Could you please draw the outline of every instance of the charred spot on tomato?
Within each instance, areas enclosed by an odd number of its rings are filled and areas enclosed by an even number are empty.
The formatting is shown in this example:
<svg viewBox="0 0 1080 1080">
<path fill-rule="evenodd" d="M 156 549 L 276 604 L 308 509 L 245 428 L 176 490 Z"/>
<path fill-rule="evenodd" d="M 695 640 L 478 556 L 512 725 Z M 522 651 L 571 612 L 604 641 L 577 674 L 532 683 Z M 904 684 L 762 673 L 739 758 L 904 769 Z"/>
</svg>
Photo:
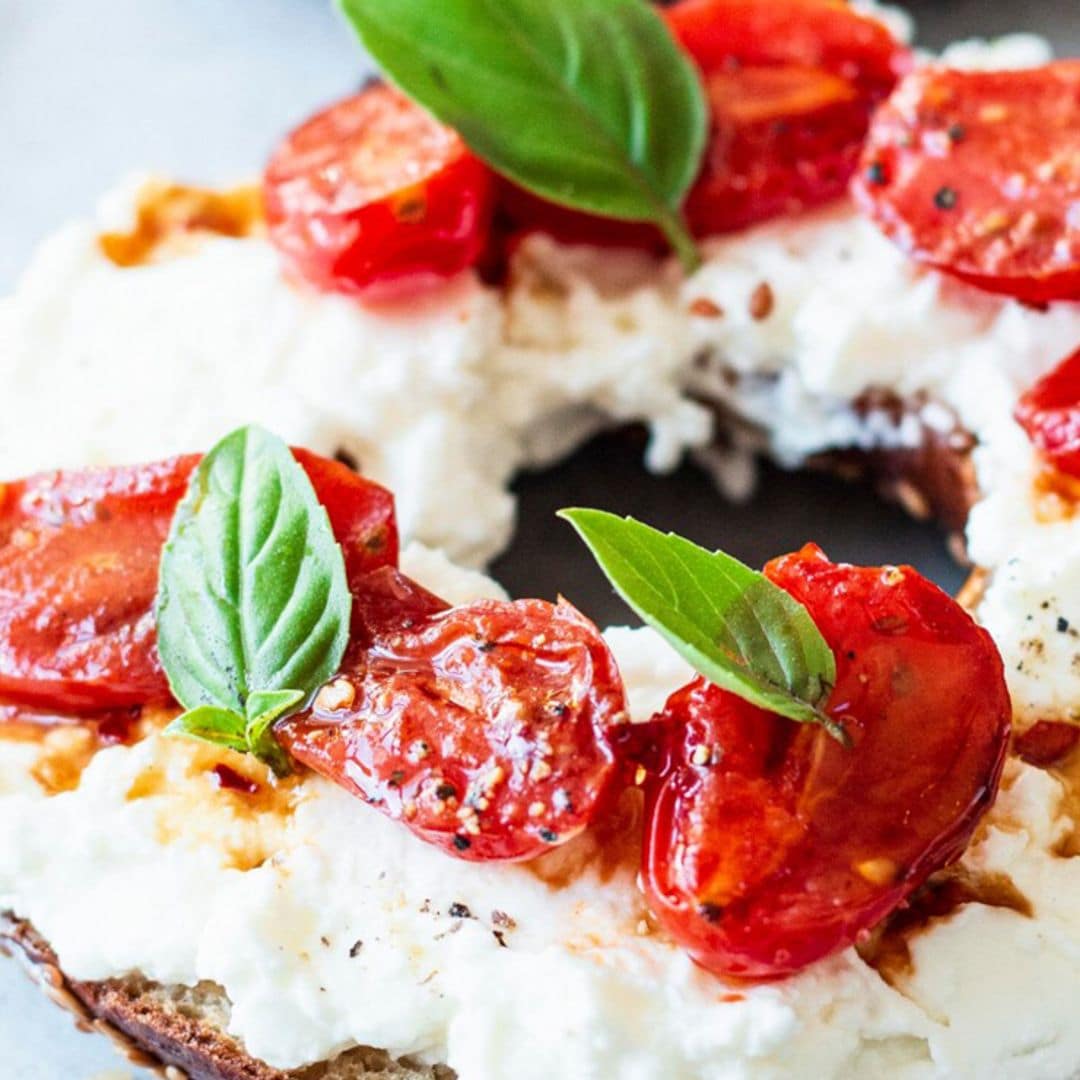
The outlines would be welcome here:
<svg viewBox="0 0 1080 1080">
<path fill-rule="evenodd" d="M 552 795 L 552 804 L 556 811 L 561 812 L 573 812 L 573 803 L 569 792 L 562 788 L 557 788 Z"/>
<path fill-rule="evenodd" d="M 946 185 L 939 188 L 935 193 L 933 199 L 934 205 L 941 210 L 951 210 L 955 208 L 958 200 L 958 196 L 955 188 Z"/>
<path fill-rule="evenodd" d="M 427 201 L 422 192 L 417 190 L 395 200 L 393 204 L 393 213 L 398 222 L 403 224 L 414 225 L 422 223 L 427 215 Z"/>
<path fill-rule="evenodd" d="M 360 464 L 358 458 L 352 453 L 344 448 L 340 447 L 334 451 L 333 459 L 353 472 L 360 473 Z"/>
<path fill-rule="evenodd" d="M 718 922 L 723 914 L 723 909 L 720 905 L 706 901 L 697 905 L 697 914 L 708 923 L 714 923 Z"/>
<path fill-rule="evenodd" d="M 885 165 L 882 161 L 878 160 L 869 163 L 865 169 L 865 176 L 868 183 L 875 186 L 882 186 L 888 183 L 888 177 Z"/>
</svg>

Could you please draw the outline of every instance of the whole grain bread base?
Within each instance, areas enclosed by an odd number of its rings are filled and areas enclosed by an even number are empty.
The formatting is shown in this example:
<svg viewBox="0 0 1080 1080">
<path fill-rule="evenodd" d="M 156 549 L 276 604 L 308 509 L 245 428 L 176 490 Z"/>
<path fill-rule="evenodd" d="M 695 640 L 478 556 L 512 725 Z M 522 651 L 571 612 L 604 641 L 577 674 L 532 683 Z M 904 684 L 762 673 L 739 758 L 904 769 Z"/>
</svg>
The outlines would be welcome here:
<svg viewBox="0 0 1080 1080">
<path fill-rule="evenodd" d="M 366 1047 L 351 1048 L 334 1059 L 295 1070 L 279 1070 L 249 1055 L 238 1040 L 227 1033 L 230 1005 L 221 987 L 206 982 L 194 988 L 162 986 L 137 974 L 98 982 L 84 982 L 68 978 L 60 969 L 54 951 L 29 923 L 0 911 L 0 947 L 16 955 L 53 1002 L 73 1014 L 80 1029 L 107 1035 L 133 1065 L 150 1068 L 167 1080 L 393 1080 L 453 1080 L 454 1071 L 442 1066 L 430 1067 L 391 1058 L 385 1051 Z"/>
</svg>

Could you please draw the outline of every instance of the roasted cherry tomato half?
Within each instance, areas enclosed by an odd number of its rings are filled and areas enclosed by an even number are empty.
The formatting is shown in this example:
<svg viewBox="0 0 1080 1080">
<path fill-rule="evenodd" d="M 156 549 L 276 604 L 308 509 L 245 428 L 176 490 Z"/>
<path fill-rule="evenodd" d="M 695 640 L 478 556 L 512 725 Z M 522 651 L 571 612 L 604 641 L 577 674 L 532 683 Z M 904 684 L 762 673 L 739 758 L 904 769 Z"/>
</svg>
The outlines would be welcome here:
<svg viewBox="0 0 1080 1080">
<path fill-rule="evenodd" d="M 169 701 L 169 689 L 157 652 L 153 612 L 161 552 L 176 506 L 200 457 L 191 454 L 144 466 L 48 473 L 0 486 L 0 700 L 70 713 Z M 397 538 L 391 494 L 339 464 L 301 450 L 293 452 L 310 477 L 344 549 L 349 580 L 357 580 L 379 566 L 397 564 Z"/>
<path fill-rule="evenodd" d="M 881 23 L 861 15 L 837 0 L 685 0 L 664 11 L 670 28 L 701 69 L 712 117 L 710 141 L 702 173 L 689 195 L 685 210 L 692 230 L 700 236 L 731 231 L 781 214 L 797 212 L 843 195 L 856 168 L 872 111 L 910 66 L 910 54 Z M 653 227 L 604 219 L 555 206 L 508 185 L 499 200 L 512 225 L 523 231 L 544 231 L 563 241 L 664 251 L 664 240 Z"/>
<path fill-rule="evenodd" d="M 802 725 L 765 712 L 699 679 L 674 694 L 649 729 L 655 743 L 644 756 L 647 817 L 643 880 L 650 905 L 662 924 L 704 967 L 727 976 L 761 979 L 780 978 L 854 942 L 937 870 L 960 855 L 996 792 L 1010 734 L 1011 711 L 1000 659 L 991 638 L 948 596 L 910 568 L 861 568 L 833 564 L 813 545 L 769 564 L 766 574 L 805 605 L 836 655 L 837 679 L 827 710 L 848 732 L 852 745 L 846 748 L 819 727 Z"/>
<path fill-rule="evenodd" d="M 391 86 L 377 84 L 318 113 L 292 132 L 273 154 L 264 176 L 264 198 L 271 238 L 294 273 L 323 290 L 375 296 L 403 285 L 411 288 L 426 278 L 446 278 L 475 263 L 487 243 L 494 187 L 492 173 L 466 147 L 461 138 Z"/>
<path fill-rule="evenodd" d="M 914 259 L 955 275 L 984 289 L 1034 303 L 1080 298 L 1080 96 L 1080 60 L 1063 60 L 1034 69 L 973 72 L 928 67 L 909 76 L 875 116 L 854 189 L 860 203 L 881 228 Z"/>
<path fill-rule="evenodd" d="M 674 32 L 702 69 L 712 117 L 712 132 L 703 170 L 688 199 L 686 211 L 692 229 L 699 235 L 731 231 L 775 216 L 807 209 L 843 195 L 856 168 L 872 110 L 884 98 L 910 63 L 910 56 L 883 25 L 834 0 L 685 0 L 665 13 Z"/>
<path fill-rule="evenodd" d="M 626 722 L 626 702 L 616 665 L 597 629 L 567 603 L 483 601 L 452 609 L 394 571 L 374 573 L 355 600 L 366 612 L 366 632 L 353 646 L 340 674 L 319 692 L 310 711 L 281 721 L 275 733 L 289 754 L 406 825 L 416 835 L 463 859 L 518 860 L 532 857 L 579 834 L 607 801 L 618 772 L 610 742 L 611 731 Z"/>
<path fill-rule="evenodd" d="M 1057 469 L 1080 479 L 1080 348 L 1022 395 L 1015 412 L 1016 419 L 1024 429 L 1035 446 Z"/>
</svg>

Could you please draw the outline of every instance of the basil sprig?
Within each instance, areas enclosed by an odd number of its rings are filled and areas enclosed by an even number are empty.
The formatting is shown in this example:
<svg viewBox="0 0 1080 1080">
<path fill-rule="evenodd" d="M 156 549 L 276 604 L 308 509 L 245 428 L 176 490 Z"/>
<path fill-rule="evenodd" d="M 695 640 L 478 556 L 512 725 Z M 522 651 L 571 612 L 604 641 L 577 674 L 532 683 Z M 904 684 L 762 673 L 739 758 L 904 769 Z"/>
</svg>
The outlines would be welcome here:
<svg viewBox="0 0 1080 1080">
<path fill-rule="evenodd" d="M 348 641 L 351 605 L 342 552 L 308 478 L 282 440 L 252 425 L 228 434 L 201 461 L 175 514 L 161 562 L 156 608 L 158 647 L 173 694 L 186 710 L 167 730 L 257 755 L 281 774 L 288 771 L 288 760 L 270 730 L 275 720 L 302 706 L 338 669 Z"/>
<path fill-rule="evenodd" d="M 458 132 L 477 155 L 521 185 L 553 202 L 604 216 L 652 223 L 661 229 L 689 271 L 701 261 L 679 207 L 698 171 L 706 142 L 708 110 L 699 76 L 656 11 L 644 0 L 339 0 L 341 9 L 383 71 L 409 95 Z"/>
<path fill-rule="evenodd" d="M 711 552 L 675 534 L 664 534 L 636 520 L 593 509 L 565 509 L 559 515 L 573 525 L 620 596 L 649 625 L 659 632 L 695 669 L 713 683 L 762 708 L 800 722 L 821 723 L 838 741 L 848 742 L 844 728 L 823 710 L 836 678 L 835 657 L 805 607 L 763 575 L 723 552 Z"/>
</svg>

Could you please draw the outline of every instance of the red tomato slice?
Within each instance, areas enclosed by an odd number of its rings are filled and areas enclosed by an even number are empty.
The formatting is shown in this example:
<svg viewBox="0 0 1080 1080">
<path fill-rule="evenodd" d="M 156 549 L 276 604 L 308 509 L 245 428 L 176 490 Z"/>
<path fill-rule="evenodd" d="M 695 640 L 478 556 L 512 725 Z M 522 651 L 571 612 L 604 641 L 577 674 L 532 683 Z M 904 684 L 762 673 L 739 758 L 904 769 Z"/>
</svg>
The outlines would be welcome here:
<svg viewBox="0 0 1080 1080">
<path fill-rule="evenodd" d="M 875 117 L 854 189 L 858 201 L 885 233 L 915 259 L 960 277 L 984 289 L 1035 303 L 1080 297 L 1080 60 L 1066 60 L 1027 70 L 979 72 L 926 68 L 909 76 Z"/>
<path fill-rule="evenodd" d="M 690 194 L 686 210 L 692 229 L 699 235 L 726 232 L 786 213 L 795 213 L 841 196 L 856 168 L 871 113 L 910 64 L 910 56 L 884 26 L 836 0 L 685 0 L 665 13 L 673 31 L 703 71 L 712 114 L 712 134 L 702 173 Z"/>
<path fill-rule="evenodd" d="M 695 234 L 706 235 L 734 230 L 783 214 L 795 213 L 842 196 L 856 168 L 869 120 L 869 103 L 849 82 L 818 69 L 783 67 L 747 67 L 708 76 L 706 86 L 712 108 L 713 129 L 703 171 L 687 199 L 686 214 Z"/>
<path fill-rule="evenodd" d="M 858 14 L 845 0 L 683 0 L 664 12 L 679 40 L 706 72 L 731 71 L 742 65 L 783 66 L 824 71 L 837 76 L 873 96 L 887 96 L 899 76 L 911 68 L 910 54 L 880 21 Z"/>
<path fill-rule="evenodd" d="M 1021 396 L 1014 415 L 1035 446 L 1057 469 L 1080 479 L 1080 348 Z"/>
<path fill-rule="evenodd" d="M 493 195 L 493 178 L 487 167 L 468 151 L 460 137 L 390 86 L 377 84 L 316 114 L 291 133 L 273 154 L 264 176 L 264 195 L 270 234 L 291 271 L 322 290 L 371 295 L 401 285 L 412 287 L 426 277 L 445 278 L 475 263 L 486 245 Z"/>
<path fill-rule="evenodd" d="M 667 930 L 706 968 L 728 976 L 762 979 L 782 977 L 853 942 L 896 907 L 933 872 L 960 855 L 996 792 L 1010 733 L 1010 706 L 1000 659 L 990 637 L 949 597 L 910 568 L 859 568 L 831 563 L 811 545 L 768 565 L 766 575 L 806 605 L 836 655 L 838 675 L 828 711 L 847 728 L 854 745 L 847 750 L 818 727 L 801 725 L 767 713 L 699 679 L 673 695 L 651 728 L 657 743 L 646 763 L 647 833 L 642 876 L 651 907 Z"/>
<path fill-rule="evenodd" d="M 200 457 L 191 455 L 142 466 L 44 474 L 0 486 L 0 700 L 67 713 L 169 701 L 169 690 L 157 652 L 152 608 L 156 592 L 160 555 L 175 508 Z M 379 566 L 397 564 L 397 538 L 391 494 L 337 463 L 298 449 L 295 456 L 308 473 L 344 549 L 350 582 Z"/>
<path fill-rule="evenodd" d="M 384 570 L 370 576 L 358 605 L 366 611 L 367 634 L 357 643 L 340 674 L 319 693 L 310 712 L 285 719 L 275 733 L 289 754 L 407 826 L 416 835 L 458 857 L 471 860 L 520 860 L 532 857 L 579 834 L 603 805 L 618 773 L 610 743 L 610 731 L 627 720 L 625 698 L 615 662 L 595 627 L 567 603 L 483 601 L 452 609 L 396 572 Z"/>
</svg>

